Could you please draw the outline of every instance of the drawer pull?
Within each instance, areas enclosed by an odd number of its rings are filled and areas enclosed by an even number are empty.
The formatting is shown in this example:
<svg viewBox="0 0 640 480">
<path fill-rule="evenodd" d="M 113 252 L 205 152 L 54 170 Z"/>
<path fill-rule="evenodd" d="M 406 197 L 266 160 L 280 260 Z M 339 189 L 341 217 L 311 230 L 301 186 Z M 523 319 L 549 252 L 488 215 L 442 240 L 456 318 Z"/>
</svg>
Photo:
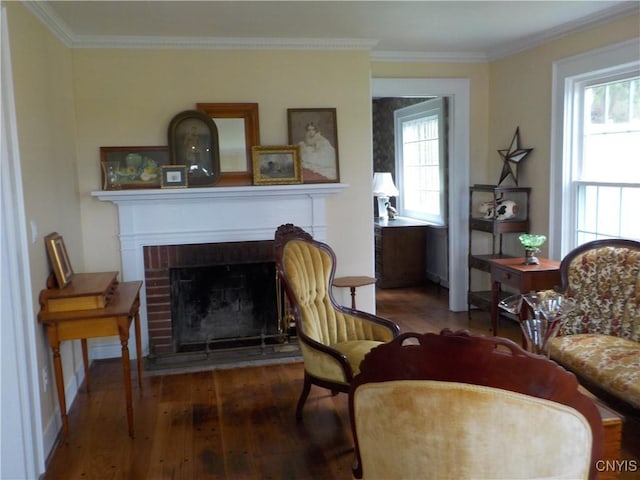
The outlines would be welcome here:
<svg viewBox="0 0 640 480">
<path fill-rule="evenodd" d="M 511 277 L 512 276 L 508 273 L 503 273 L 503 274 L 502 278 L 506 280 L 509 280 Z"/>
</svg>

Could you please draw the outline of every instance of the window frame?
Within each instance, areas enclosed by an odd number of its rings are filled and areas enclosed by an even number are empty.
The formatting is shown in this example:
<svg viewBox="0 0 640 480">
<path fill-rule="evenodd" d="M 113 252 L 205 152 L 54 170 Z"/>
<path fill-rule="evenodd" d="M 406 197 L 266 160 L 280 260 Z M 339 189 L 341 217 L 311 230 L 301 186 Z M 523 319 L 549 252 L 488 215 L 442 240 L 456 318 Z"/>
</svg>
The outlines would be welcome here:
<svg viewBox="0 0 640 480">
<path fill-rule="evenodd" d="M 576 122 L 581 122 L 582 106 L 582 95 L 576 95 L 577 91 L 591 84 L 636 74 L 640 69 L 640 60 L 637 55 L 638 39 L 631 40 L 554 62 L 552 76 L 552 123 L 550 161 L 550 173 L 549 252 L 551 258 L 562 258 L 572 249 L 576 247 L 577 186 L 572 175 L 576 166 L 573 161 L 580 147 L 573 139 L 577 127 Z"/>
<path fill-rule="evenodd" d="M 444 226 L 448 225 L 447 166 L 447 116 L 446 112 L 447 104 L 447 99 L 443 97 L 437 97 L 399 109 L 394 112 L 395 147 L 396 157 L 396 179 L 400 193 L 397 199 L 398 210 L 400 215 L 428 222 L 437 225 Z M 403 150 L 403 137 L 401 133 L 403 123 L 425 117 L 431 117 L 436 114 L 438 118 L 438 125 L 439 191 L 440 213 L 436 215 L 431 215 L 427 213 L 406 208 L 404 199 L 405 187 L 403 156 L 399 153 Z"/>
</svg>

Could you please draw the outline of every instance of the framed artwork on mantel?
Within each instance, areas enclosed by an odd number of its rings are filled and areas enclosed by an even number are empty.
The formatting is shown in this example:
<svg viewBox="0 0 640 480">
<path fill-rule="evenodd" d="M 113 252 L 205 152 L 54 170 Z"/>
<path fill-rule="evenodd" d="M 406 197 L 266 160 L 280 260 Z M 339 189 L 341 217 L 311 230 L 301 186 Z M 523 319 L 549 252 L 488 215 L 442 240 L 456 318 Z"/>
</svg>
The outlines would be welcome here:
<svg viewBox="0 0 640 480">
<path fill-rule="evenodd" d="M 336 108 L 291 108 L 287 110 L 288 120 L 288 135 L 290 144 L 300 146 L 304 183 L 328 183 L 339 182 L 339 170 Z"/>
<path fill-rule="evenodd" d="M 100 150 L 100 159 L 103 190 L 160 188 L 160 170 L 162 166 L 169 164 L 169 151 L 167 146 L 102 146 Z"/>
<path fill-rule="evenodd" d="M 168 139 L 170 155 L 170 163 L 176 165 L 185 165 L 187 169 L 188 181 L 189 186 L 200 187 L 214 186 L 219 180 L 221 173 L 220 168 L 219 141 L 217 128 L 213 120 L 203 112 L 196 110 L 188 110 L 179 113 L 172 118 L 168 130 Z"/>
<path fill-rule="evenodd" d="M 297 184 L 302 183 L 302 173 L 300 155 L 300 147 L 296 145 L 284 145 L 280 146 L 255 146 L 252 148 L 253 160 L 253 173 L 254 185 Z"/>
</svg>

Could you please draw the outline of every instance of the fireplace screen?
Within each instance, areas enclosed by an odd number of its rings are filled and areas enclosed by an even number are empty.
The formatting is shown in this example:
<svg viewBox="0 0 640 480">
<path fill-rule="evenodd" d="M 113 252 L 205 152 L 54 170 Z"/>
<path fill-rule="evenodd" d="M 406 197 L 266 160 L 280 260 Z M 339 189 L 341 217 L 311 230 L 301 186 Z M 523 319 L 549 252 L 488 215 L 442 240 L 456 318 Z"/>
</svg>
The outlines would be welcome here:
<svg viewBox="0 0 640 480">
<path fill-rule="evenodd" d="M 283 340 L 278 318 L 278 297 L 275 274 L 275 264 L 271 262 L 256 263 L 176 268 L 170 269 L 171 309 L 174 348 L 174 352 L 189 352 L 274 343 Z"/>
</svg>

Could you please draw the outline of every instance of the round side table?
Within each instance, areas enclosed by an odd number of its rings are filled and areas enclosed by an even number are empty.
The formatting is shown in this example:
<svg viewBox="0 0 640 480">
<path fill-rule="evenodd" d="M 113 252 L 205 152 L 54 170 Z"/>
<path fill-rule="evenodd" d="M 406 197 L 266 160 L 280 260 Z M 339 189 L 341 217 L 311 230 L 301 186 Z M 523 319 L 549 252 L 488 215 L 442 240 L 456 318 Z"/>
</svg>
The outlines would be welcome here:
<svg viewBox="0 0 640 480">
<path fill-rule="evenodd" d="M 366 276 L 347 276 L 343 277 L 338 277 L 334 278 L 332 285 L 336 287 L 346 287 L 350 288 L 351 298 L 351 308 L 356 310 L 356 302 L 355 298 L 356 294 L 356 288 L 359 287 L 368 285 L 375 284 L 376 280 L 375 278 Z"/>
</svg>

